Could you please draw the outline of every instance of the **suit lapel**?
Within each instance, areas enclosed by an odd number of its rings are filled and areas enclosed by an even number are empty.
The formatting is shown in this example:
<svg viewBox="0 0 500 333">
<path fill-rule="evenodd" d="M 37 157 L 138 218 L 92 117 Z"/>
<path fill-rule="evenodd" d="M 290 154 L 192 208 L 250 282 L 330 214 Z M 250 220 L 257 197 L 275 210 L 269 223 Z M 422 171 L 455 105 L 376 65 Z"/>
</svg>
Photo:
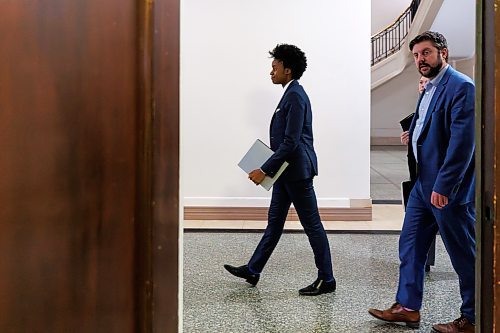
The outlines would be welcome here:
<svg viewBox="0 0 500 333">
<path fill-rule="evenodd" d="M 275 118 L 276 113 L 282 108 L 282 102 L 284 99 L 286 95 L 292 86 L 299 84 L 297 80 L 293 80 L 295 81 L 292 81 L 284 92 L 279 102 L 277 107 L 274 112 L 272 117 L 270 126 L 272 127 L 273 122 Z"/>
<path fill-rule="evenodd" d="M 422 134 L 426 129 L 429 124 L 432 114 L 435 110 L 435 108 L 445 88 L 449 78 L 452 72 L 452 68 L 453 67 L 449 66 L 446 72 L 436 88 L 436 90 L 433 95 L 432 99 L 429 105 L 421 132 L 419 139 L 422 138 Z"/>
<path fill-rule="evenodd" d="M 284 92 L 278 104 L 278 107 L 276 108 L 280 108 L 282 102 L 286 95 L 290 89 L 292 87 L 298 84 L 299 84 L 297 80 L 293 80 L 288 86 L 286 90 Z"/>
<path fill-rule="evenodd" d="M 425 130 L 429 123 L 430 117 L 431 119 L 431 114 L 434 112 L 436 104 L 439 99 L 442 92 L 444 90 L 444 86 L 441 81 L 437 88 L 436 89 L 433 96 L 428 108 L 422 129 L 421 133 Z"/>
</svg>

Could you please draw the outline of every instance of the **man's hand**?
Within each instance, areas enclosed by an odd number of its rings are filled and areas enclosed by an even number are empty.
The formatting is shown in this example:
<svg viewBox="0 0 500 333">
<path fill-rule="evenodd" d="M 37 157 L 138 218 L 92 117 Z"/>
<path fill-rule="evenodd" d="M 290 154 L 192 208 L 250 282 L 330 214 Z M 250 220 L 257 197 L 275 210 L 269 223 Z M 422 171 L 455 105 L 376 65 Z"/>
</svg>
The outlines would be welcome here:
<svg viewBox="0 0 500 333">
<path fill-rule="evenodd" d="M 445 196 L 433 191 L 431 195 L 431 204 L 436 207 L 436 208 L 441 209 L 447 205 L 448 203 L 448 197 Z"/>
<path fill-rule="evenodd" d="M 256 169 L 250 172 L 248 177 L 255 185 L 259 185 L 264 179 L 266 175 L 263 171 L 259 169 Z"/>
<path fill-rule="evenodd" d="M 400 138 L 402 144 L 407 145 L 409 141 L 409 131 L 405 131 L 401 133 Z"/>
</svg>

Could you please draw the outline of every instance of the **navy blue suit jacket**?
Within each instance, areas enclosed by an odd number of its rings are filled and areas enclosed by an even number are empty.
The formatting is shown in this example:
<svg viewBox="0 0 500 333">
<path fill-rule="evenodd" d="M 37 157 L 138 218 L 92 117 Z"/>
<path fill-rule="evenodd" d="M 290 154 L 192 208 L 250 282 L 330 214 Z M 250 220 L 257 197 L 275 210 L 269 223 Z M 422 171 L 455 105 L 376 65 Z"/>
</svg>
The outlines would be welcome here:
<svg viewBox="0 0 500 333">
<path fill-rule="evenodd" d="M 313 147 L 312 114 L 309 98 L 303 88 L 298 81 L 294 80 L 288 86 L 275 111 L 271 121 L 270 130 L 270 145 L 274 153 L 261 167 L 262 171 L 273 177 L 285 160 L 289 165 L 280 177 L 279 181 L 296 181 L 311 178 L 318 174 L 317 157 Z"/>
<path fill-rule="evenodd" d="M 474 84 L 470 78 L 448 66 L 447 70 L 437 87 L 428 109 L 421 133 L 417 142 L 417 150 L 418 164 L 417 168 L 418 178 L 422 185 L 424 196 L 430 198 L 432 190 L 449 198 L 450 203 L 462 204 L 474 201 L 475 176 L 474 171 L 475 128 L 474 113 L 475 93 Z M 409 153 L 414 154 L 411 141 L 418 113 L 418 104 L 417 111 L 410 128 L 409 135 L 410 139 L 409 146 Z"/>
</svg>

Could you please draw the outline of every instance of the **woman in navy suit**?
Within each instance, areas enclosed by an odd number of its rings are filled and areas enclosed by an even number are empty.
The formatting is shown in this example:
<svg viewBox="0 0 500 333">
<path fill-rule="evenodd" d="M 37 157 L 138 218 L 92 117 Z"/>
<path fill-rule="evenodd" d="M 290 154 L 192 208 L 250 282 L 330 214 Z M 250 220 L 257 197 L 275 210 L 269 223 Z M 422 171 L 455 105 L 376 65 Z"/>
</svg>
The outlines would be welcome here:
<svg viewBox="0 0 500 333">
<path fill-rule="evenodd" d="M 312 296 L 332 292 L 336 289 L 336 282 L 333 275 L 330 250 L 327 236 L 322 224 L 318 210 L 316 197 L 313 185 L 313 178 L 318 174 L 317 159 L 313 145 L 312 112 L 308 96 L 298 81 L 307 67 L 306 55 L 296 46 L 285 44 L 279 44 L 270 53 L 272 60 L 271 79 L 273 83 L 283 85 L 284 93 L 272 117 L 270 128 L 270 144 L 274 153 L 260 168 L 249 173 L 249 179 L 257 185 L 261 183 L 266 175 L 273 177 L 285 161 L 290 163 L 273 187 L 272 197 L 268 215 L 268 224 L 263 236 L 254 253 L 247 265 L 236 267 L 228 265 L 224 266 L 231 274 L 243 278 L 252 285 L 256 285 L 264 267 L 281 237 L 289 209 L 292 202 L 313 250 L 315 262 L 318 271 L 316 280 L 310 285 L 299 290 L 299 294 Z"/>
</svg>

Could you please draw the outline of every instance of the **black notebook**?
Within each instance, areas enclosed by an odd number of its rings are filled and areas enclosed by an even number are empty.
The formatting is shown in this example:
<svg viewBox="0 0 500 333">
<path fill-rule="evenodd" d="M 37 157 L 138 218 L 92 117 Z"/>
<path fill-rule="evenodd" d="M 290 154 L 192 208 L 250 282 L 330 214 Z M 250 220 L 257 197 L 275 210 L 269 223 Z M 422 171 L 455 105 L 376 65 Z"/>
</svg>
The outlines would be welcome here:
<svg viewBox="0 0 500 333">
<path fill-rule="evenodd" d="M 401 184 L 401 188 L 402 200 L 404 208 L 405 212 L 410 194 L 410 193 L 414 185 L 414 184 L 412 181 L 408 180 L 406 181 L 402 181 Z"/>
<path fill-rule="evenodd" d="M 403 130 L 404 131 L 408 131 L 412 122 L 413 118 L 415 114 L 416 113 L 412 113 L 400 121 L 400 124 Z"/>
</svg>

